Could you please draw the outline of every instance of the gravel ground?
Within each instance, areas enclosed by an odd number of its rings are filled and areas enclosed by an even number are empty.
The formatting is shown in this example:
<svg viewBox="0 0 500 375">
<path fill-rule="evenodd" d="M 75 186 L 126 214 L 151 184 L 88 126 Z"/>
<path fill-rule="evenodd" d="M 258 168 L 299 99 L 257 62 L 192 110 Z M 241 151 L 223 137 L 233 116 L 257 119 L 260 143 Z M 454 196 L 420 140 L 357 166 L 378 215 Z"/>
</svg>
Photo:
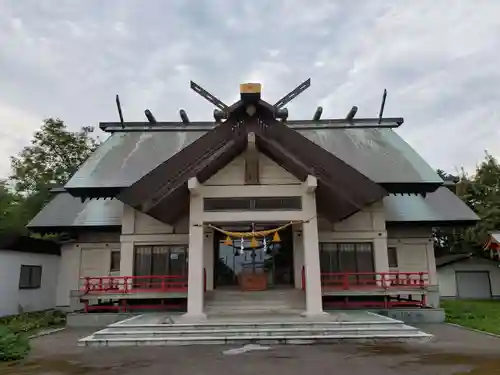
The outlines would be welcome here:
<svg viewBox="0 0 500 375">
<path fill-rule="evenodd" d="M 436 335 L 436 341 L 424 344 L 371 345 L 347 344 L 304 346 L 273 346 L 256 350 L 230 350 L 242 347 L 233 346 L 144 347 L 102 348 L 85 348 L 76 346 L 77 339 L 92 333 L 92 331 L 70 329 L 51 335 L 32 339 L 33 350 L 29 358 L 20 364 L 0 365 L 0 374 L 5 375 L 119 375 L 154 375 L 158 374 L 193 375 L 201 374 L 208 375 L 234 374 L 243 375 L 276 374 L 280 372 L 292 375 L 315 374 L 383 375 L 400 374 L 460 374 L 489 375 L 500 374 L 500 339 L 448 325 L 437 325 L 419 326 L 423 330 Z"/>
</svg>

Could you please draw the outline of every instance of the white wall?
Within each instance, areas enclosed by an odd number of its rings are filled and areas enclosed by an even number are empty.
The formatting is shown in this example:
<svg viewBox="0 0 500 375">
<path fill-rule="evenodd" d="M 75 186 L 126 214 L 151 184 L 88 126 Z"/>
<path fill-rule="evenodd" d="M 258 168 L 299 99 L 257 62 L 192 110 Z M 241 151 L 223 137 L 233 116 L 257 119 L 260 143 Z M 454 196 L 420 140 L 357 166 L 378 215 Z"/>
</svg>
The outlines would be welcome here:
<svg viewBox="0 0 500 375">
<path fill-rule="evenodd" d="M 263 154 L 259 153 L 259 180 L 261 185 L 276 185 L 301 184 L 301 181 Z M 219 186 L 224 185 L 228 186 L 235 185 L 245 185 L 245 155 L 241 154 L 203 184 L 207 186 Z"/>
<path fill-rule="evenodd" d="M 457 289 L 455 273 L 457 271 L 489 271 L 490 277 L 492 296 L 498 298 L 500 297 L 500 269 L 497 263 L 485 259 L 473 258 L 457 262 L 438 268 L 437 274 L 438 274 L 440 297 L 457 297 Z"/>
<path fill-rule="evenodd" d="M 86 233 L 80 235 L 77 242 L 63 244 L 61 248 L 60 267 L 57 278 L 56 299 L 56 306 L 62 308 L 69 307 L 71 303 L 70 297 L 71 291 L 78 291 L 82 285 L 81 284 L 80 278 L 86 276 L 106 276 L 110 275 L 111 250 L 120 250 L 119 233 Z"/>
<path fill-rule="evenodd" d="M 430 285 L 438 285 L 432 236 L 432 229 L 428 228 L 400 228 L 398 229 L 390 229 L 388 232 L 388 246 L 396 248 L 397 252 L 398 264 L 398 268 L 392 268 L 391 271 L 408 272 L 428 272 L 428 281 Z"/>
<path fill-rule="evenodd" d="M 393 271 L 398 272 L 429 272 L 428 280 L 430 285 L 437 285 L 437 280 L 433 247 L 432 232 L 431 228 L 402 228 L 385 230 L 385 215 L 382 203 L 378 202 L 368 207 L 343 221 L 333 224 L 324 218 L 319 219 L 319 236 L 320 242 L 373 242 L 375 270 L 379 272 Z M 393 247 L 397 248 L 398 267 L 389 269 L 387 247 Z"/>
<path fill-rule="evenodd" d="M 60 260 L 57 255 L 18 252 L 14 251 L 0 250 L 0 316 L 11 315 L 17 314 L 23 312 L 37 311 L 54 308 L 56 304 L 56 290 L 57 278 Z M 19 289 L 19 282 L 21 265 L 27 265 L 42 266 L 42 272 L 41 287 L 37 289 Z"/>
<path fill-rule="evenodd" d="M 332 224 L 327 219 L 320 217 L 318 221 L 319 233 L 319 241 L 324 243 L 327 242 L 369 242 L 373 244 L 375 272 L 388 272 L 387 243 L 387 233 L 385 225 L 385 213 L 383 207 L 382 202 L 377 202 L 365 208 L 359 212 L 340 222 Z"/>
</svg>

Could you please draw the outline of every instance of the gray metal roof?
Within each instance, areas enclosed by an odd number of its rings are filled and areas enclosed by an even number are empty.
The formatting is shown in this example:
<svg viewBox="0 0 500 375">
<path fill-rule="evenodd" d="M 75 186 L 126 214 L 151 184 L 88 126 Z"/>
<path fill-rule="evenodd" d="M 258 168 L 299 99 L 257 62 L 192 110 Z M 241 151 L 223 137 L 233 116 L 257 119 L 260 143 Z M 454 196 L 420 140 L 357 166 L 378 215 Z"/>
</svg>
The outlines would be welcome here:
<svg viewBox="0 0 500 375">
<path fill-rule="evenodd" d="M 500 243 L 500 232 L 494 232 L 496 233 L 491 233 L 491 238 L 492 236 L 494 240 Z"/>
<path fill-rule="evenodd" d="M 435 261 L 436 263 L 436 267 L 442 267 L 448 265 L 452 263 L 458 262 L 472 257 L 472 254 L 449 254 L 442 256 L 438 257 L 437 256 Z"/>
<path fill-rule="evenodd" d="M 58 227 L 113 226 L 120 226 L 122 221 L 123 203 L 115 199 L 107 200 L 102 199 L 98 200 L 94 199 L 81 202 L 80 198 L 72 197 L 67 191 L 56 195 L 30 222 L 27 227 L 31 229 L 46 227 Z"/>
<path fill-rule="evenodd" d="M 419 195 L 392 195 L 385 197 L 383 202 L 386 216 L 386 221 L 391 222 L 454 222 L 463 222 L 478 221 L 479 217 L 458 197 L 446 187 L 441 187 L 432 193 L 428 193 L 425 198 Z"/>
<path fill-rule="evenodd" d="M 205 131 L 190 132 L 143 132 L 115 133 L 108 138 L 84 163 L 64 187 L 68 188 L 127 187 L 131 185 L 149 172 L 203 135 Z"/>
<path fill-rule="evenodd" d="M 330 152 L 374 181 L 381 183 L 442 183 L 442 181 L 432 168 L 397 134 L 390 129 L 310 129 L 297 131 L 307 138 Z M 80 168 L 65 186 L 67 188 L 128 187 L 152 170 L 203 135 L 205 131 L 167 132 L 125 132 L 112 134 Z"/>
<path fill-rule="evenodd" d="M 375 182 L 384 183 L 442 183 L 443 181 L 419 154 L 396 133 L 391 129 L 380 129 L 370 128 L 368 129 L 329 129 L 301 130 L 299 133 L 339 158 Z"/>
<path fill-rule="evenodd" d="M 28 225 L 28 228 L 34 229 L 44 227 L 54 227 L 117 226 L 121 225 L 123 204 L 115 199 L 108 200 L 98 199 L 88 200 L 82 203 L 79 198 L 72 197 L 69 193 L 64 192 L 56 195 L 38 214 Z M 479 220 L 476 214 L 471 210 L 453 193 L 445 187 L 441 187 L 436 192 L 427 194 L 426 198 L 413 195 L 392 195 L 384 198 L 384 205 L 387 222 L 467 222 Z"/>
</svg>

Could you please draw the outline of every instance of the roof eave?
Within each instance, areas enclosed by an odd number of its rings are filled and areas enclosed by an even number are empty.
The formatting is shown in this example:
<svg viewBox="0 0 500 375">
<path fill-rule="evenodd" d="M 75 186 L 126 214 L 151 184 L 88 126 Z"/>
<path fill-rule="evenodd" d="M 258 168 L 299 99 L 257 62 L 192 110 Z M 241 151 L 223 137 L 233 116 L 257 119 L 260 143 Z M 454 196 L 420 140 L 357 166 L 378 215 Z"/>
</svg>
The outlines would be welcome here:
<svg viewBox="0 0 500 375">
<path fill-rule="evenodd" d="M 411 226 L 426 227 L 468 227 L 476 225 L 479 220 L 463 219 L 459 219 L 455 220 L 425 220 L 403 221 L 394 221 L 396 220 L 386 221 L 387 226 L 403 226 L 407 227 Z"/>
</svg>

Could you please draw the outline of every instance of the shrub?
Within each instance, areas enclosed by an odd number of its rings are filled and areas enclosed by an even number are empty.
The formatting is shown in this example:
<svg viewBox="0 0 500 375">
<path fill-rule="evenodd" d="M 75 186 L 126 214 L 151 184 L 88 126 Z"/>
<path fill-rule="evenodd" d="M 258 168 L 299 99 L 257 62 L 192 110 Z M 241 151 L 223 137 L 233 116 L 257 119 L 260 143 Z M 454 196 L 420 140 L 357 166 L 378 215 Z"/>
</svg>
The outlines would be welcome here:
<svg viewBox="0 0 500 375">
<path fill-rule="evenodd" d="M 28 313 L 18 315 L 0 318 L 0 325 L 5 325 L 12 331 L 15 333 L 28 332 L 32 332 L 42 328 L 47 328 L 56 325 L 62 325 L 65 321 L 65 314 L 52 310 Z"/>
<path fill-rule="evenodd" d="M 18 360 L 22 359 L 29 353 L 30 347 L 29 341 L 28 337 L 24 334 L 17 334 L 5 326 L 0 326 L 0 361 L 5 361 Z"/>
</svg>

